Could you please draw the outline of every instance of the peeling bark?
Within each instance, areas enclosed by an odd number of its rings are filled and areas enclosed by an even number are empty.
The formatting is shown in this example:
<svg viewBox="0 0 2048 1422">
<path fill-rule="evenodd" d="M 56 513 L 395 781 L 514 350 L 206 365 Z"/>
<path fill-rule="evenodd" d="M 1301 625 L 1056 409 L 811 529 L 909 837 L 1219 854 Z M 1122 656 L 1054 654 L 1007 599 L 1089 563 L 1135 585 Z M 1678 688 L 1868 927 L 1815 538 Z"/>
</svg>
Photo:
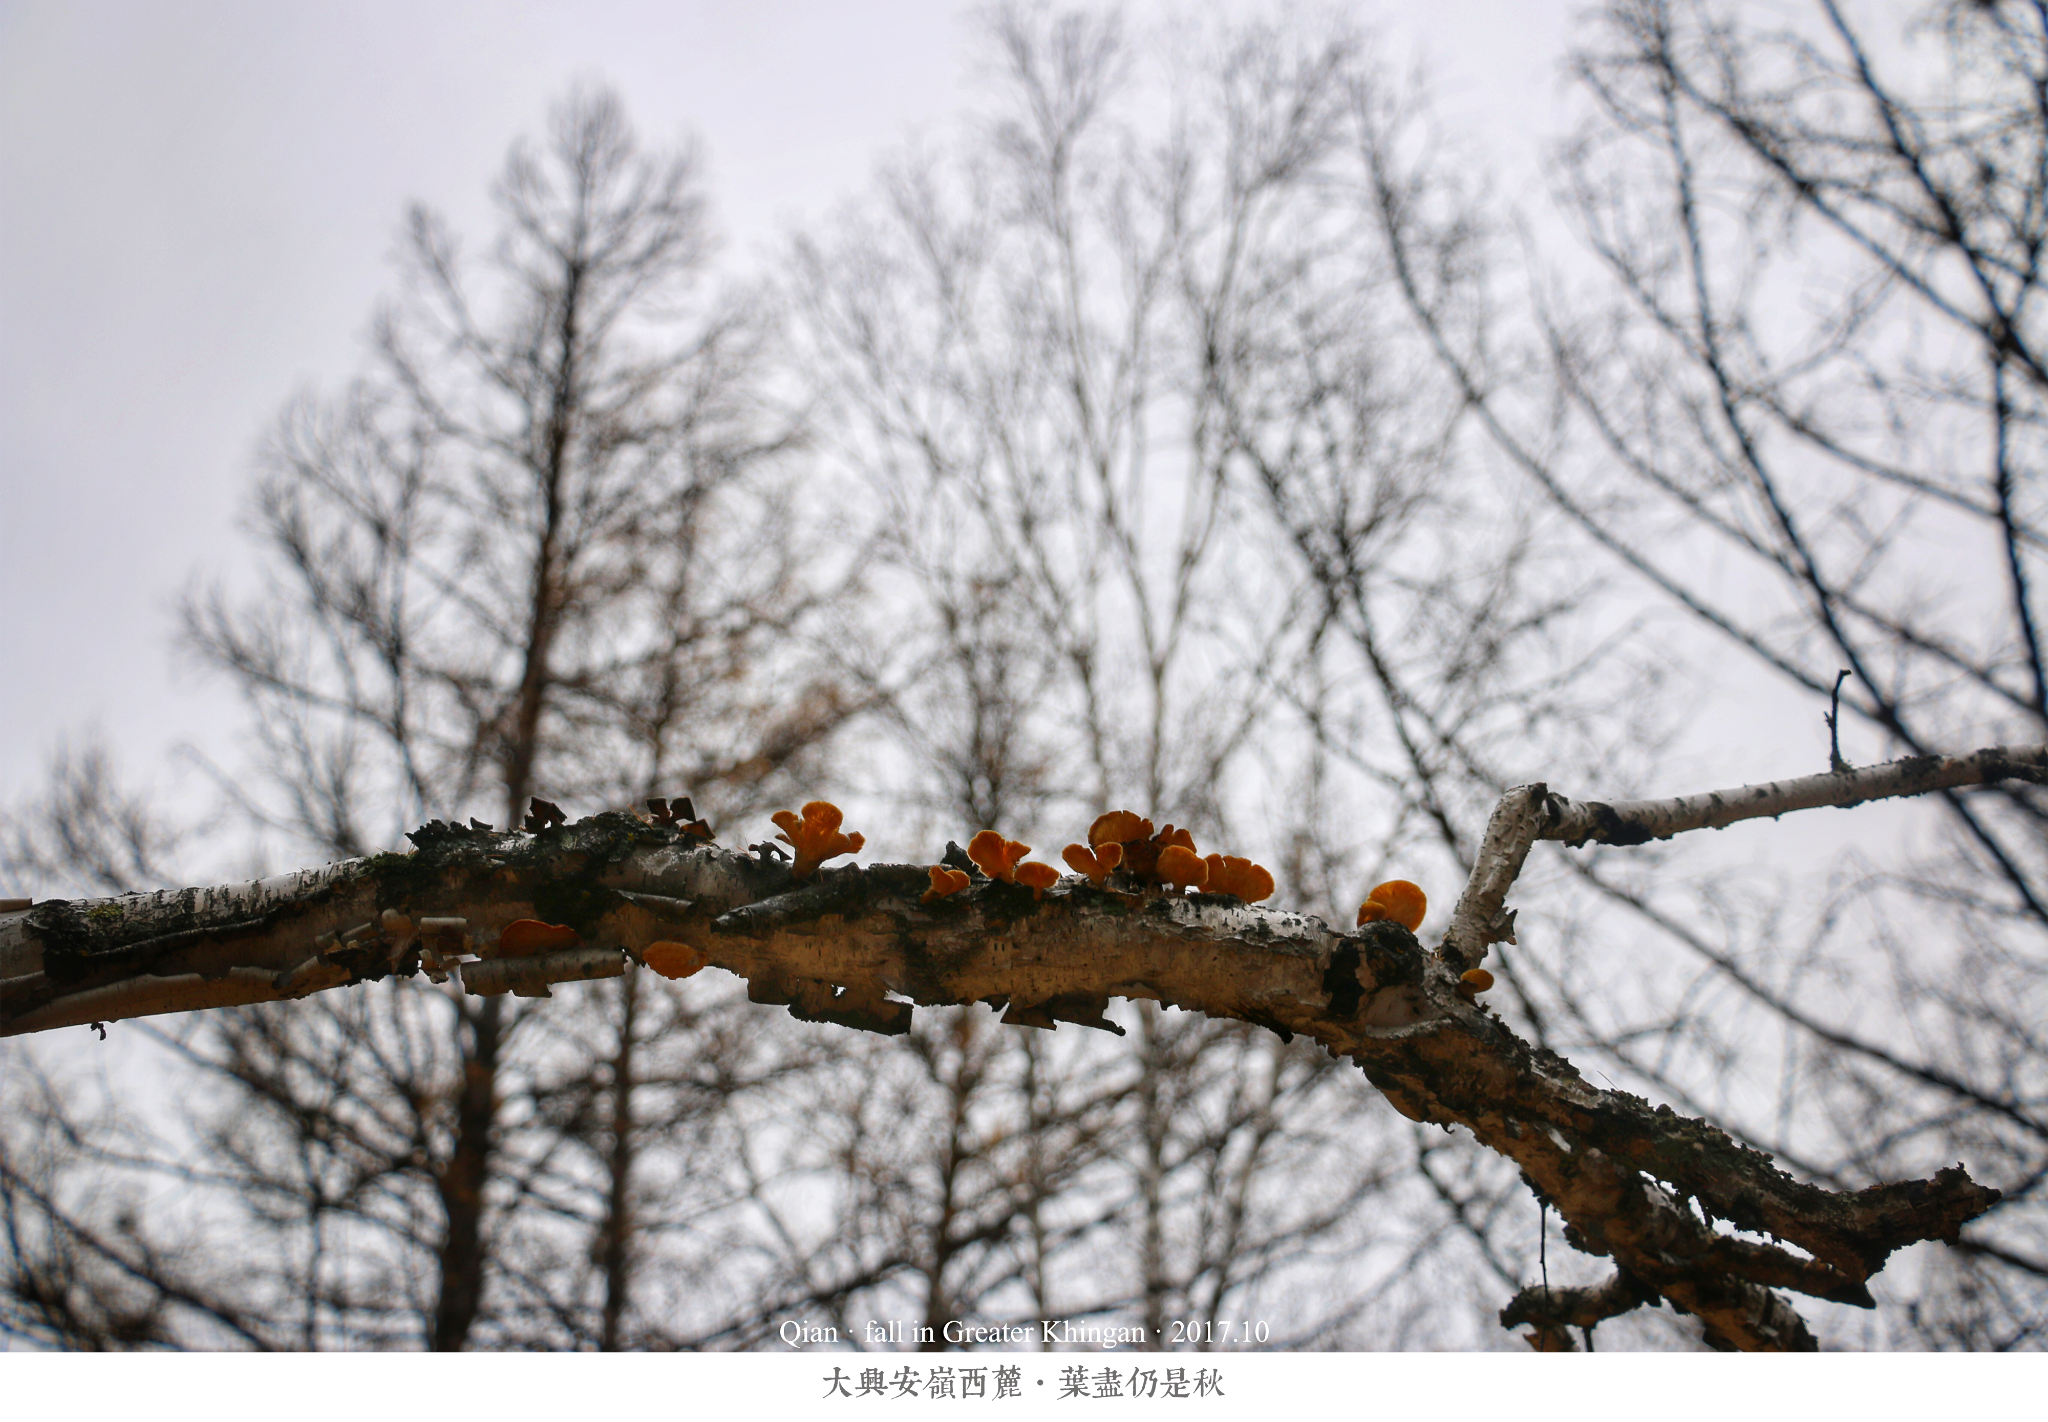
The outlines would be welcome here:
<svg viewBox="0 0 2048 1422">
<path fill-rule="evenodd" d="M 1455 907 L 1442 950 L 1463 971 L 1483 962 L 1488 947 L 1495 942 L 1514 943 L 1514 913 L 1505 908 L 1505 897 L 1519 875 L 1534 841 L 1542 837 L 1551 796 L 1541 783 L 1511 788 L 1500 800 L 1493 811 L 1467 883 Z"/>
<path fill-rule="evenodd" d="M 1506 1310 L 1545 1338 L 1610 1304 L 1658 1297 L 1701 1317 L 1710 1344 L 1741 1349 L 1811 1349 L 1815 1340 L 1777 1288 L 1868 1307 L 1867 1281 L 1897 1248 L 1924 1239 L 1948 1240 L 2000 1198 L 1956 1166 L 1932 1178 L 1837 1194 L 1796 1180 L 1715 1127 L 1618 1091 L 1593 1088 L 1563 1059 L 1525 1043 L 1459 989 L 1458 973 L 1513 926 L 1504 898 L 1534 839 L 1665 833 L 1757 815 L 2045 773 L 2042 748 L 2012 748 L 1669 801 L 1584 806 L 1531 785 L 1504 796 L 1440 955 L 1386 920 L 1345 933 L 1306 916 L 1246 905 L 1225 896 L 1124 892 L 1071 878 L 1045 895 L 991 880 L 927 905 L 924 865 L 846 866 L 798 884 L 786 865 L 700 844 L 668 828 L 612 813 L 531 835 L 431 825 L 413 836 L 419 848 L 238 886 L 42 904 L 0 919 L 0 1035 L 204 1006 L 285 998 L 459 959 L 466 991 L 544 993 L 546 983 L 620 974 L 654 942 L 681 943 L 748 982 L 752 1001 L 787 1006 L 794 1016 L 885 1033 L 905 1032 L 916 1006 L 986 1002 L 1016 1026 L 1105 1026 L 1109 998 L 1143 1000 L 1309 1036 L 1359 1066 L 1395 1108 L 1414 1120 L 1465 1127 L 1511 1161 L 1564 1220 L 1571 1244 L 1616 1262 L 1627 1288 L 1520 1297 Z M 499 933 L 524 917 L 575 928 L 576 947 L 520 959 L 496 957 Z M 486 1032 L 496 998 L 484 998 L 471 1021 Z M 1720 1221 L 1772 1242 L 1722 1235 Z"/>
</svg>

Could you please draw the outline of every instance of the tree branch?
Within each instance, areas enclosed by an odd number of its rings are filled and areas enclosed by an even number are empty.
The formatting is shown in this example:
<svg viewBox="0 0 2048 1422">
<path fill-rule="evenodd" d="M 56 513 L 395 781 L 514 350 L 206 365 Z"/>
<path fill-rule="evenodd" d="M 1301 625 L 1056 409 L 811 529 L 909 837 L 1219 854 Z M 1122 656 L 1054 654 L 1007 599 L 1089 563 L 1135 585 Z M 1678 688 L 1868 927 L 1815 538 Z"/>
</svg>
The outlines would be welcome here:
<svg viewBox="0 0 2048 1422">
<path fill-rule="evenodd" d="M 1511 918 L 1503 900 L 1535 838 L 1630 844 L 1749 817 L 2048 774 L 2048 749 L 2020 746 L 1665 801 L 1578 804 L 1531 785 L 1502 797 L 1441 954 L 1429 955 L 1405 928 L 1382 920 L 1346 934 L 1307 916 L 1248 906 L 1225 896 L 1123 892 L 1069 879 L 1045 895 L 989 880 L 928 905 L 922 865 L 848 866 L 798 884 L 785 865 L 685 840 L 675 830 L 612 813 L 530 835 L 432 824 L 414 834 L 415 853 L 379 855 L 251 884 L 83 901 L 49 901 L 0 919 L 0 1036 L 201 1006 L 283 999 L 348 983 L 458 968 L 466 991 L 546 995 L 547 983 L 618 974 L 629 958 L 675 974 L 711 964 L 746 978 L 753 1002 L 786 1005 L 794 1016 L 889 1034 L 906 1032 L 915 1006 L 981 1002 L 1004 1010 L 1006 1024 L 1052 1029 L 1062 1022 L 1120 1031 L 1104 1014 L 1110 997 L 1141 999 L 1308 1036 L 1358 1065 L 1398 1111 L 1414 1120 L 1462 1126 L 1518 1165 L 1539 1195 L 1558 1208 L 1575 1247 L 1612 1258 L 1634 1282 L 1703 1319 L 1710 1343 L 1747 1349 L 1812 1348 L 1812 1336 L 1774 1287 L 1869 1307 L 1864 1281 L 1905 1243 L 1950 1239 L 2000 1198 L 1956 1166 L 1926 1180 L 1838 1193 L 1797 1181 L 1717 1128 L 1619 1091 L 1595 1089 L 1556 1054 L 1528 1046 L 1468 995 L 1457 974 Z M 521 918 L 567 926 L 543 952 L 519 956 Z M 1791 1247 L 1734 1239 L 1713 1228 L 1717 1219 Z"/>
<path fill-rule="evenodd" d="M 1864 768 L 1654 801 L 1574 802 L 1552 795 L 1549 823 L 1539 837 L 1578 846 L 1590 841 L 1619 846 L 1640 844 L 1696 829 L 1718 829 L 1745 819 L 1779 816 L 1797 810 L 1824 807 L 1846 808 L 1873 801 L 2010 780 L 2048 783 L 2048 745 L 1987 748 L 1963 757 L 1919 756 Z"/>
<path fill-rule="evenodd" d="M 1482 962 L 1491 943 L 1513 943 L 1513 913 L 1504 908 L 1505 897 L 1535 840 L 1556 840 L 1576 848 L 1590 842 L 1631 847 L 1698 829 L 1720 829 L 1740 821 L 1820 807 L 1848 808 L 1873 801 L 2013 780 L 2048 784 L 2048 746 L 1989 747 L 1963 757 L 1919 756 L 1870 767 L 1659 800 L 1602 802 L 1569 800 L 1538 784 L 1509 789 L 1493 811 L 1468 886 L 1457 904 L 1443 950 L 1462 969 Z"/>
</svg>

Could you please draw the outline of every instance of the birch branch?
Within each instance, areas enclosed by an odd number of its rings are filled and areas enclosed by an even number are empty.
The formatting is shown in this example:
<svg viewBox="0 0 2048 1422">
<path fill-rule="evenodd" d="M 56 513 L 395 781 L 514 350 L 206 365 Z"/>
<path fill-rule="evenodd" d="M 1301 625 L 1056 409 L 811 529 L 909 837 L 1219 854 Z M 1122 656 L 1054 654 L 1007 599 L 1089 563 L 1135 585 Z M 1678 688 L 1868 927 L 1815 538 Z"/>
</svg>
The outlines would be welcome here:
<svg viewBox="0 0 2048 1422">
<path fill-rule="evenodd" d="M 1878 800 L 2015 780 L 2048 784 L 2048 746 L 1990 747 L 1962 757 L 1922 756 L 1864 768 L 1660 800 L 1574 803 L 1560 796 L 1549 796 L 1548 822 L 1539 837 L 1576 847 L 1592 842 L 1620 846 L 1636 845 L 1699 829 L 1719 829 L 1744 820 L 1824 807 L 1848 808 Z"/>
<path fill-rule="evenodd" d="M 1508 789 L 1492 812 L 1468 881 L 1454 908 L 1452 922 L 1440 950 L 1460 972 L 1482 963 L 1489 945 L 1498 942 L 1514 943 L 1514 912 L 1505 908 L 1506 895 L 1519 875 L 1535 840 L 1543 835 L 1550 796 L 1542 783 Z"/>
<path fill-rule="evenodd" d="M 1509 789 L 1493 811 L 1467 886 L 1456 907 L 1441 950 L 1462 970 L 1481 964 L 1493 942 L 1513 943 L 1514 912 L 1504 907 L 1507 894 L 1537 840 L 1556 840 L 1574 848 L 1590 843 L 1630 847 L 1700 829 L 1719 829 L 1746 820 L 1823 807 L 1849 808 L 1874 801 L 2014 780 L 2048 784 L 2048 746 L 1990 747 L 1962 757 L 1915 757 L 1871 767 L 1658 800 L 1602 802 L 1569 800 L 1539 783 Z"/>
</svg>

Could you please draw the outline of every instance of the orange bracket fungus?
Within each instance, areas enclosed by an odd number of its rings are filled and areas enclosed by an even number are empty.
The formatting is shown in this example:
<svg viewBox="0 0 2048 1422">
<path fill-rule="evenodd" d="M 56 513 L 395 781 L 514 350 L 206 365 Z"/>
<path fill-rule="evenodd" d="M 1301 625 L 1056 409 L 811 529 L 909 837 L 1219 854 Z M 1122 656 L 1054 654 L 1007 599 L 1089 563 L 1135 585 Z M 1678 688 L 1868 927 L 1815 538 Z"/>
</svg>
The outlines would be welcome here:
<svg viewBox="0 0 2048 1422">
<path fill-rule="evenodd" d="M 1107 844 L 1123 845 L 1149 839 L 1153 832 L 1152 822 L 1129 811 L 1112 811 L 1099 816 L 1091 826 L 1088 837 L 1090 848 L 1098 848 Z"/>
<path fill-rule="evenodd" d="M 1140 884 L 1156 882 L 1168 877 L 1160 867 L 1162 855 L 1176 846 L 1201 861 L 1189 831 L 1168 824 L 1155 834 L 1151 821 L 1129 811 L 1111 811 L 1097 818 L 1089 831 L 1089 845 L 1099 853 L 1108 846 L 1118 847 L 1118 864 Z M 1170 881 L 1182 886 L 1200 886 L 1207 873 L 1206 866 L 1197 878 L 1183 861 L 1176 860 L 1176 877 Z M 1067 862 L 1083 873 L 1091 872 L 1073 855 L 1078 846 L 1067 852 Z"/>
<path fill-rule="evenodd" d="M 1123 845 L 1118 842 L 1108 842 L 1092 850 L 1078 844 L 1071 844 L 1065 847 L 1062 856 L 1066 864 L 1077 873 L 1085 876 L 1098 888 L 1103 887 L 1108 877 L 1123 861 Z"/>
<path fill-rule="evenodd" d="M 970 842 L 967 851 L 969 859 L 992 879 L 1009 883 L 1017 882 L 1016 867 L 1030 851 L 1030 847 L 1019 842 L 1005 840 L 998 831 L 985 830 L 976 834 Z"/>
<path fill-rule="evenodd" d="M 1042 900 L 1045 890 L 1054 886 L 1060 878 L 1058 871 L 1048 864 L 1032 862 L 1019 865 L 1014 872 L 1014 882 L 1033 889 L 1034 900 Z"/>
<path fill-rule="evenodd" d="M 1488 990 L 1494 985 L 1493 975 L 1484 968 L 1473 968 L 1461 974 L 1457 991 L 1468 999 Z"/>
<path fill-rule="evenodd" d="M 1111 811 L 1097 818 L 1089 832 L 1089 845 L 1098 851 L 1109 845 L 1120 846 L 1120 867 L 1141 883 L 1156 882 L 1159 855 L 1168 847 L 1178 845 L 1193 853 L 1195 847 L 1189 833 L 1169 825 L 1155 835 L 1151 821 L 1128 811 Z"/>
<path fill-rule="evenodd" d="M 681 979 L 691 976 L 709 964 L 709 954 L 703 950 L 684 943 L 664 940 L 649 945 L 641 956 L 648 968 L 666 978 Z"/>
<path fill-rule="evenodd" d="M 777 837 L 795 849 L 791 875 L 799 881 L 810 878 L 824 860 L 842 855 L 856 853 L 865 845 L 862 834 L 840 834 L 843 813 L 830 802 L 814 801 L 804 805 L 801 816 L 787 810 L 777 812 L 771 819 L 782 832 Z"/>
<path fill-rule="evenodd" d="M 1135 844 L 1124 844 L 1124 867 L 1140 879 L 1164 879 L 1159 870 L 1159 857 L 1171 848 L 1183 848 L 1199 859 L 1203 852 L 1194 847 L 1194 835 L 1166 825 L 1158 834 Z M 1209 872 L 1204 864 L 1203 875 Z"/>
<path fill-rule="evenodd" d="M 537 953 L 574 947 L 581 939 L 575 929 L 562 925 L 554 925 L 533 919 L 520 919 L 508 924 L 499 936 L 496 954 L 499 958 L 525 957 Z"/>
<path fill-rule="evenodd" d="M 1168 824 L 1151 837 L 1124 845 L 1124 863 L 1128 872 L 1141 881 L 1153 881 L 1164 877 L 1158 866 L 1163 855 L 1168 850 L 1177 847 L 1200 859 L 1189 831 Z"/>
<path fill-rule="evenodd" d="M 1372 889 L 1359 911 L 1358 925 L 1387 918 L 1400 924 L 1412 933 L 1419 929 L 1426 915 L 1427 901 L 1424 891 L 1412 882 L 1398 879 L 1380 884 Z"/>
<path fill-rule="evenodd" d="M 952 869 L 943 865 L 934 865 L 929 868 L 931 886 L 921 897 L 921 902 L 930 903 L 968 888 L 970 883 L 970 877 L 965 871 Z"/>
<path fill-rule="evenodd" d="M 1248 904 L 1264 900 L 1274 892 L 1275 884 L 1270 871 L 1242 857 L 1213 854 L 1206 857 L 1208 871 L 1204 890 L 1209 893 L 1234 895 Z"/>
<path fill-rule="evenodd" d="M 1091 826 L 1088 837 L 1090 847 L 1098 851 L 1110 845 L 1118 846 L 1120 864 L 1128 872 L 1140 878 L 1148 877 L 1156 861 L 1156 851 L 1149 846 L 1153 830 L 1151 821 L 1129 811 L 1112 811 L 1099 816 Z"/>
<path fill-rule="evenodd" d="M 1210 865 L 1191 848 L 1181 843 L 1172 843 L 1165 846 L 1158 855 L 1155 872 L 1161 880 L 1179 889 L 1205 887 Z"/>
</svg>

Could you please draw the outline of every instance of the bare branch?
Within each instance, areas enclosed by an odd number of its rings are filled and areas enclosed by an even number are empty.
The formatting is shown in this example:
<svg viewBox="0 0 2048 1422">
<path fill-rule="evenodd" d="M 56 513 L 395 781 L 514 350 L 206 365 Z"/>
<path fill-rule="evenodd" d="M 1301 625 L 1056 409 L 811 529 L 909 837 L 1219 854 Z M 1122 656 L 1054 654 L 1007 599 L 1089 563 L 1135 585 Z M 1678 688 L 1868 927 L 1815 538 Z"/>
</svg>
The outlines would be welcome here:
<svg viewBox="0 0 2048 1422">
<path fill-rule="evenodd" d="M 353 982 L 415 972 L 424 956 L 490 956 L 463 976 L 474 991 L 492 969 L 525 986 L 624 969 L 621 954 L 679 971 L 705 962 L 747 978 L 753 1001 L 788 1005 L 794 1016 L 890 1034 L 906 1032 L 916 1005 L 993 1002 L 1019 1025 L 1101 1024 L 1110 997 L 1140 999 L 1307 1036 L 1358 1065 L 1396 1108 L 1415 1119 L 1462 1126 L 1517 1165 L 1567 1222 L 1567 1237 L 1704 1320 L 1710 1341 L 1741 1348 L 1811 1347 L 1812 1337 L 1772 1287 L 1863 1303 L 1863 1281 L 1904 1243 L 1955 1234 L 2000 1198 L 1956 1167 L 1928 1181 L 1837 1194 L 1798 1182 L 1715 1128 L 1620 1092 L 1595 1090 L 1556 1055 L 1528 1047 L 1461 992 L 1454 960 L 1426 955 L 1406 929 L 1382 921 L 1346 935 L 1308 917 L 1244 906 L 1226 897 L 1126 893 L 1069 880 L 1045 896 L 993 880 L 927 905 L 923 866 L 846 867 L 796 885 L 783 865 L 708 847 L 686 848 L 671 829 L 611 813 L 532 836 L 430 825 L 414 854 L 353 861 L 257 884 L 84 903 L 55 901 L 0 920 L 0 969 L 9 977 L 3 1033 L 43 1030 L 116 1007 L 109 990 L 156 991 L 164 980 L 238 1001 L 251 991 L 309 988 L 329 974 L 294 978 L 301 964 L 320 961 Z M 546 908 L 580 942 L 510 966 L 509 926 Z M 1711 1227 L 1717 1217 L 1803 1250 L 1731 1240 Z M 1994 767 L 2037 763 L 2009 751 L 1973 756 L 1980 780 Z M 1882 767 L 1870 772 L 1865 796 L 1887 791 Z M 1550 803 L 1533 787 L 1520 793 L 1526 807 Z"/>
<path fill-rule="evenodd" d="M 1794 811 L 1822 807 L 1846 808 L 1873 801 L 2013 780 L 2048 784 L 2048 746 L 1990 747 L 1962 757 L 1919 756 L 1870 767 L 1654 801 L 1576 802 L 1549 795 L 1545 826 L 1536 837 L 1578 846 L 1591 842 L 1621 846 L 1640 844 L 1696 829 L 1718 829 L 1743 820 L 1780 816 Z"/>
</svg>

